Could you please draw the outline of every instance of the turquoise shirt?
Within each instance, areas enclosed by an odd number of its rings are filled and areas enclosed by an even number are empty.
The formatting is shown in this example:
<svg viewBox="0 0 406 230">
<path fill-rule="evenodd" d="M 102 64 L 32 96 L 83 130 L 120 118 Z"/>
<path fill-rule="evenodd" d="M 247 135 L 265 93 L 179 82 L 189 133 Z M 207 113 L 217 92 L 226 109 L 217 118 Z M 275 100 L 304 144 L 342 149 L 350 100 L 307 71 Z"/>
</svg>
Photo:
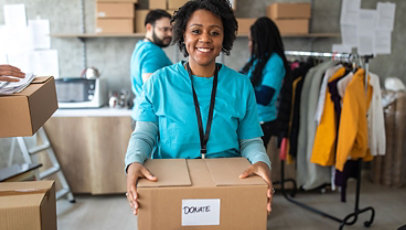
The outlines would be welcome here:
<svg viewBox="0 0 406 230">
<path fill-rule="evenodd" d="M 157 70 L 161 68 L 172 64 L 170 60 L 162 49 L 157 45 L 149 41 L 139 40 L 136 45 L 131 58 L 131 63 L 130 70 L 132 85 L 132 90 L 135 96 L 134 103 L 133 112 L 132 116 L 134 120 L 134 114 L 137 106 L 137 99 L 141 94 L 143 83 L 142 74 L 147 73 L 153 73 Z"/>
<path fill-rule="evenodd" d="M 158 144 L 160 150 L 152 158 L 200 158 L 200 140 L 192 93 L 191 84 L 188 73 L 181 61 L 179 63 L 163 68 L 154 73 L 149 80 L 145 83 L 143 93 L 139 102 L 139 107 L 135 115 L 137 121 L 148 121 L 156 123 L 159 128 L 160 140 Z M 241 156 L 240 151 L 239 140 L 259 137 L 263 135 L 258 119 L 254 91 L 248 78 L 223 65 L 218 74 L 218 83 L 211 131 L 207 146 L 206 158 L 231 157 Z M 206 126 L 213 82 L 213 77 L 201 77 L 193 76 L 193 82 L 198 99 L 201 112 L 204 130 Z"/>
<path fill-rule="evenodd" d="M 277 54 L 273 53 L 267 62 L 262 72 L 262 81 L 260 85 L 255 88 L 259 88 L 262 85 L 264 85 L 275 89 L 275 92 L 269 104 L 265 105 L 258 104 L 258 117 L 261 122 L 266 122 L 275 120 L 277 117 L 277 99 L 279 95 L 282 85 L 283 79 L 286 73 L 286 72 L 282 58 Z M 248 72 L 248 75 L 251 79 L 253 70 L 254 70 L 257 63 L 257 59 Z"/>
</svg>

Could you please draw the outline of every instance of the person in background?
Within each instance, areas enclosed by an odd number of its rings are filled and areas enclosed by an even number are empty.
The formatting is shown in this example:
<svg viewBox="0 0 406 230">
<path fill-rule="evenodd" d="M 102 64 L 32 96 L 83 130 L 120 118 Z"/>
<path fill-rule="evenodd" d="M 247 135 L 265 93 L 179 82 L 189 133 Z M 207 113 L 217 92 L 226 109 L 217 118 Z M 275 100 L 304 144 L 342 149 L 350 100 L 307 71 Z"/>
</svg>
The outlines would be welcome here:
<svg viewBox="0 0 406 230">
<path fill-rule="evenodd" d="M 25 77 L 25 73 L 24 73 L 18 68 L 11 65 L 0 65 L 0 81 L 13 82 L 17 82 L 21 79 L 18 78 L 23 78 Z"/>
<path fill-rule="evenodd" d="M 140 97 L 142 88 L 144 83 L 152 74 L 152 73 L 161 68 L 173 64 L 162 49 L 168 46 L 171 42 L 172 38 L 171 16 L 168 12 L 158 9 L 156 10 L 151 10 L 147 15 L 145 19 L 146 34 L 144 39 L 137 42 L 131 58 L 130 70 L 132 85 L 132 90 L 135 96 L 134 103 L 133 112 L 132 116 L 134 120 L 134 114 L 137 108 L 137 98 Z"/>
<path fill-rule="evenodd" d="M 278 96 L 281 90 L 283 81 L 289 70 L 288 62 L 284 53 L 284 46 L 278 28 L 272 20 L 266 17 L 262 17 L 257 19 L 255 23 L 250 28 L 250 33 L 248 39 L 248 44 L 251 54 L 249 61 L 246 63 L 241 72 L 248 75 L 255 90 L 255 96 L 258 107 L 258 116 L 260 120 L 261 126 L 264 133 L 263 139 L 265 147 L 267 146 L 271 136 L 278 136 L 276 119 L 278 114 L 277 103 Z"/>
<path fill-rule="evenodd" d="M 241 173 L 240 178 L 244 178 L 254 175 L 260 175 L 268 185 L 268 196 L 267 211 L 271 212 L 272 190 L 272 184 L 270 176 L 271 163 L 267 155 L 261 138 L 262 132 L 258 119 L 254 91 L 252 86 L 247 77 L 221 64 L 217 64 L 215 60 L 222 50 L 228 56 L 235 39 L 238 25 L 232 9 L 227 0 L 193 0 L 186 3 L 173 15 L 174 43 L 178 44 L 181 51 L 188 60 L 157 70 L 145 84 L 136 115 L 137 125 L 130 138 L 125 160 L 127 176 L 127 198 L 135 216 L 138 212 L 138 197 L 136 185 L 140 177 L 152 181 L 158 181 L 143 165 L 144 161 L 151 157 L 151 152 L 159 135 L 158 144 L 158 153 L 152 158 L 183 158 L 188 159 L 203 158 L 245 157 L 252 163 L 248 169 Z"/>
</svg>

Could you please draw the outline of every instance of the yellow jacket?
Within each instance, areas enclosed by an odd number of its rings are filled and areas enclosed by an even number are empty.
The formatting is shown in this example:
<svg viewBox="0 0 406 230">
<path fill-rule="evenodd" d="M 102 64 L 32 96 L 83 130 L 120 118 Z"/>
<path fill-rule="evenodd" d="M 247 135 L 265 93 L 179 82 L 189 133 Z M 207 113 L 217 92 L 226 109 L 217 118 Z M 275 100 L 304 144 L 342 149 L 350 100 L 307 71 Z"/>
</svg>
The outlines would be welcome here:
<svg viewBox="0 0 406 230">
<path fill-rule="evenodd" d="M 346 88 L 343 100 L 337 146 L 336 162 L 335 167 L 340 171 L 342 171 L 345 163 L 349 158 L 354 159 L 362 158 L 366 161 L 372 160 L 373 157 L 368 150 L 368 136 L 367 117 L 366 117 L 372 94 L 372 87 L 368 84 L 367 94 L 365 93 L 364 80 L 365 70 L 360 69 L 354 74 L 353 78 Z"/>
<path fill-rule="evenodd" d="M 335 161 L 335 154 L 336 132 L 336 117 L 335 113 L 334 104 L 331 98 L 331 94 L 327 88 L 323 112 L 316 133 L 313 146 L 311 158 L 311 162 L 314 163 L 325 166 L 330 166 L 334 165 Z M 333 81 L 338 78 L 345 74 L 345 68 L 341 67 L 334 73 L 328 81 L 329 82 Z"/>
</svg>

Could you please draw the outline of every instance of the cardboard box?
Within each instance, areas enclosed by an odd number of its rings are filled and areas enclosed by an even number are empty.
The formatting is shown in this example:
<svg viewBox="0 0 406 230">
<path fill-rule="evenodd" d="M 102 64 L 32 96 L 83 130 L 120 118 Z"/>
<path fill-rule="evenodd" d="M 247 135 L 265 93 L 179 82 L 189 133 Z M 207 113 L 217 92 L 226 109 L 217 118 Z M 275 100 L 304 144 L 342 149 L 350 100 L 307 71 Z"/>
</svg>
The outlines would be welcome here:
<svg viewBox="0 0 406 230">
<path fill-rule="evenodd" d="M 145 165 L 152 173 L 158 177 L 158 182 L 152 182 L 145 180 L 140 180 L 138 186 L 139 200 L 138 229 L 149 230 L 162 229 L 162 225 L 167 230 L 191 229 L 220 230 L 245 230 L 249 229 L 266 230 L 267 214 L 266 208 L 267 202 L 267 184 L 258 176 L 245 179 L 239 179 L 239 175 L 251 165 L 245 158 L 221 158 L 219 159 L 162 159 L 148 160 Z"/>
<path fill-rule="evenodd" d="M 128 3 L 124 2 L 120 3 L 108 2 L 100 2 L 96 3 L 97 7 L 96 6 L 97 10 L 96 15 L 99 18 L 134 18 L 134 4 L 129 2 Z"/>
<path fill-rule="evenodd" d="M 168 0 L 168 9 L 177 10 L 181 7 L 186 3 L 189 1 L 187 0 Z"/>
<path fill-rule="evenodd" d="M 147 15 L 150 10 L 136 10 L 135 13 L 135 33 L 146 33 L 146 29 L 144 24 L 145 20 L 145 19 Z"/>
<path fill-rule="evenodd" d="M 167 4 L 166 0 L 149 0 L 149 9 L 165 9 L 163 10 L 167 9 Z"/>
<path fill-rule="evenodd" d="M 120 33 L 129 34 L 133 33 L 134 29 L 134 19 L 104 19 L 98 18 L 96 21 L 96 33 Z"/>
<path fill-rule="evenodd" d="M 136 4 L 138 3 L 138 0 L 96 0 L 96 2 L 130 2 Z"/>
<path fill-rule="evenodd" d="M 293 35 L 308 34 L 309 30 L 309 20 L 307 19 L 282 19 L 278 20 L 273 20 L 277 26 L 282 36 L 283 35 Z"/>
<path fill-rule="evenodd" d="M 27 136 L 31 136 L 48 120 L 58 107 L 56 95 L 55 84 L 53 77 L 37 77 L 31 84 L 21 92 L 11 95 L 0 95 L 0 138 L 6 137 Z"/>
<path fill-rule="evenodd" d="M 293 19 L 302 18 L 309 19 L 311 16 L 311 4 L 309 3 L 273 3 L 267 7 L 267 16 L 272 19 Z"/>
<path fill-rule="evenodd" d="M 253 25 L 257 19 L 255 18 L 237 18 L 238 28 L 238 32 L 237 30 L 238 35 L 246 35 L 250 33 L 250 29 L 251 25 Z"/>
<path fill-rule="evenodd" d="M 25 230 L 25 229 L 36 230 L 56 230 L 57 228 L 56 210 L 55 191 L 54 181 L 33 181 L 31 182 L 6 182 L 0 183 L 0 229 Z"/>
</svg>

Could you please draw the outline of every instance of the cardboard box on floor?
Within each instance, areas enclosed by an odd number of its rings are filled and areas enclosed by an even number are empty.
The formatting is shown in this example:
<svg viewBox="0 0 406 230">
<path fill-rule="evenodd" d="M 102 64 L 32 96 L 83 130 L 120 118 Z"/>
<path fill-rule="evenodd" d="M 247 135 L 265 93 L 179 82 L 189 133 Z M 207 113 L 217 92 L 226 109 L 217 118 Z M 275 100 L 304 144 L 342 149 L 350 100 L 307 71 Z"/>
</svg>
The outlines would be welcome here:
<svg viewBox="0 0 406 230">
<path fill-rule="evenodd" d="M 0 183 L 0 229 L 24 230 L 28 229 L 33 230 L 56 230 L 57 228 L 56 210 L 55 191 L 54 181 L 33 181 L 31 182 L 6 182 Z"/>
<path fill-rule="evenodd" d="M 139 181 L 138 186 L 139 200 L 138 229 L 146 230 L 161 229 L 163 225 L 168 230 L 190 229 L 221 230 L 245 230 L 249 229 L 266 230 L 267 216 L 266 206 L 267 202 L 267 185 L 261 178 L 256 176 L 245 179 L 239 179 L 239 175 L 251 165 L 245 158 L 221 158 L 219 159 L 162 159 L 148 160 L 145 165 L 152 173 L 158 177 L 158 182 L 151 182 L 143 179 Z"/>
<path fill-rule="evenodd" d="M 122 33 L 126 34 L 135 32 L 134 31 L 134 20 L 133 18 L 123 19 L 101 18 L 97 18 L 96 23 L 96 33 Z"/>
<path fill-rule="evenodd" d="M 309 20 L 307 19 L 280 19 L 276 20 L 273 20 L 277 26 L 282 36 L 283 35 L 295 35 L 308 34 L 309 30 Z"/>
<path fill-rule="evenodd" d="M 296 19 L 300 18 L 305 19 L 309 19 L 311 16 L 311 4 L 309 3 L 273 3 L 267 7 L 267 17 L 271 18 L 272 19 Z"/>
<path fill-rule="evenodd" d="M 237 30 L 238 35 L 246 35 L 250 33 L 250 28 L 252 24 L 254 24 L 257 19 L 255 18 L 237 18 L 238 28 L 238 32 Z"/>
<path fill-rule="evenodd" d="M 0 138 L 6 137 L 27 136 L 32 136 L 52 115 L 58 107 L 56 95 L 55 85 L 53 77 L 36 77 L 30 85 L 21 92 L 11 95 L 0 95 Z"/>
<path fill-rule="evenodd" d="M 135 8 L 133 3 L 129 2 L 97 2 L 96 5 L 96 16 L 99 18 L 134 18 L 134 10 Z"/>
</svg>

